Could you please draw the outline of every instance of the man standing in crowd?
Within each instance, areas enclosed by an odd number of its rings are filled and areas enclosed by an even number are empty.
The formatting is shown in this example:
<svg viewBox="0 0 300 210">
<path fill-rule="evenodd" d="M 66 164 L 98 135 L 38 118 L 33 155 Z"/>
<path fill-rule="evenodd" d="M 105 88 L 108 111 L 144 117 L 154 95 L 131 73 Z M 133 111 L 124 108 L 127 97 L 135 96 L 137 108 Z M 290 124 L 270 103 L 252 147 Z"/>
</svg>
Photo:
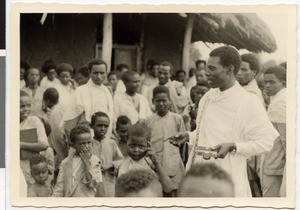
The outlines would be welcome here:
<svg viewBox="0 0 300 210">
<path fill-rule="evenodd" d="M 116 85 L 115 95 L 117 95 L 119 93 L 124 93 L 126 92 L 126 88 L 122 80 L 122 76 L 125 72 L 129 70 L 129 69 L 128 65 L 124 64 L 119 64 L 116 68 L 116 72 L 118 80 L 117 87 Z"/>
<path fill-rule="evenodd" d="M 80 121 L 81 120 L 89 122 L 91 121 L 91 117 L 93 113 L 101 111 L 107 113 L 110 118 L 114 117 L 113 116 L 113 100 L 111 94 L 107 88 L 103 84 L 106 77 L 107 71 L 107 64 L 103 61 L 99 59 L 93 59 L 88 65 L 90 72 L 90 78 L 87 84 L 78 87 L 74 92 L 70 100 L 70 102 L 67 106 L 63 118 L 63 126 L 66 134 L 69 140 L 69 134 L 72 129 L 77 126 Z M 111 122 L 106 136 L 110 136 L 112 131 L 112 120 Z"/>
<path fill-rule="evenodd" d="M 183 112 L 184 107 L 188 104 L 189 100 L 188 99 L 188 95 L 186 89 L 183 85 L 183 83 L 176 81 L 171 81 L 171 77 L 173 72 L 173 66 L 171 63 L 167 62 L 162 62 L 159 67 L 158 72 L 158 77 L 159 85 L 163 85 L 169 89 L 170 96 L 172 104 L 171 107 L 171 111 L 180 114 Z M 150 87 L 148 91 L 148 98 L 147 96 L 150 105 L 154 113 L 155 109 L 154 106 L 152 102 L 153 96 L 153 89 L 158 85 L 153 85 L 155 86 Z"/>
<path fill-rule="evenodd" d="M 186 132 L 177 134 L 171 141 L 174 145 L 179 145 L 185 142 L 189 142 L 193 147 L 191 151 L 187 165 L 187 169 L 196 162 L 201 162 L 210 161 L 214 162 L 231 175 L 234 183 L 235 197 L 251 197 L 251 192 L 247 176 L 246 167 L 246 161 L 247 157 L 264 153 L 271 150 L 275 140 L 278 136 L 278 132 L 274 128 L 271 123 L 263 106 L 257 97 L 245 91 L 236 80 L 236 75 L 241 65 L 241 59 L 237 50 L 228 46 L 224 46 L 216 49 L 211 52 L 207 67 L 207 75 L 209 83 L 212 88 L 203 97 L 199 105 L 197 120 L 197 127 L 195 131 L 190 133 Z M 216 152 L 215 157 L 209 160 L 199 152 L 199 146 L 203 146 L 209 148 Z"/>
<path fill-rule="evenodd" d="M 262 94 L 262 93 L 257 84 L 255 77 L 258 73 L 260 69 L 259 61 L 255 55 L 251 53 L 247 53 L 242 55 L 241 56 L 241 67 L 237 74 L 237 79 L 240 84 L 246 91 L 255 95 L 259 98 L 263 105 L 265 106 L 264 100 Z M 262 193 L 261 194 L 260 176 L 259 178 L 260 172 L 260 156 L 253 156 L 246 161 L 248 162 L 247 169 L 248 177 L 253 197 L 261 197 Z"/>
</svg>

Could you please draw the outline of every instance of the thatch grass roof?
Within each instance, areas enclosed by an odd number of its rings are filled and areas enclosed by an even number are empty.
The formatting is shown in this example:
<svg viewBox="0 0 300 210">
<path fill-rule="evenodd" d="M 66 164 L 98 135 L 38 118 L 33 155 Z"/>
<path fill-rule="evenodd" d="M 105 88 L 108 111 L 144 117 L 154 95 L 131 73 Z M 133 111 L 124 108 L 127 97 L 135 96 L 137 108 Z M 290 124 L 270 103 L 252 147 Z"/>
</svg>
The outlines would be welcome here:
<svg viewBox="0 0 300 210">
<path fill-rule="evenodd" d="M 275 39 L 273 35 L 270 31 L 268 27 L 256 14 L 234 13 L 198 13 L 195 20 L 192 38 L 192 42 L 199 41 L 215 43 L 223 43 L 234 46 L 238 49 L 246 49 L 253 52 L 259 52 L 264 51 L 270 53 L 274 52 L 277 48 Z"/>
</svg>

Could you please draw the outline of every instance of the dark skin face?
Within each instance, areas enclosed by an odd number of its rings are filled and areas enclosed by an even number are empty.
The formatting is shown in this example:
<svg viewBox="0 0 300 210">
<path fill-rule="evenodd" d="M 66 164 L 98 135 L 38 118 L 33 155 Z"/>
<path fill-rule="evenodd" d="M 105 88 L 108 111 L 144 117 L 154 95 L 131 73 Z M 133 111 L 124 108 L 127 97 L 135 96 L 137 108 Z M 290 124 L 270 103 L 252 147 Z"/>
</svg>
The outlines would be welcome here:
<svg viewBox="0 0 300 210">
<path fill-rule="evenodd" d="M 144 157 L 146 154 L 148 146 L 147 144 L 147 140 L 143 137 L 134 136 L 130 136 L 127 142 L 127 150 L 128 156 L 132 158 L 135 161 L 137 161 Z"/>
<path fill-rule="evenodd" d="M 105 79 L 107 73 L 106 68 L 107 67 L 103 64 L 99 64 L 101 65 L 93 65 L 91 70 L 90 77 L 94 84 L 97 85 L 101 85 Z"/>
<path fill-rule="evenodd" d="M 32 85 L 33 86 L 38 84 L 40 77 L 40 73 L 38 69 L 29 69 L 28 72 L 28 77 L 27 77 L 29 85 Z"/>
<path fill-rule="evenodd" d="M 171 70 L 170 66 L 160 66 L 158 70 L 158 72 L 157 77 L 159 81 L 159 85 L 163 85 L 167 83 L 171 77 Z"/>
<path fill-rule="evenodd" d="M 241 84 L 239 85 L 245 86 L 251 82 L 254 78 L 256 74 L 256 70 L 251 70 L 250 66 L 251 65 L 247 62 L 242 61 L 240 70 L 238 71 L 237 76 L 237 81 Z"/>
<path fill-rule="evenodd" d="M 88 155 L 91 156 L 91 152 L 92 142 L 90 133 L 83 133 L 78 135 L 77 136 L 75 141 L 72 145 L 72 147 L 76 150 L 76 154 L 80 155 L 79 154 L 83 151 L 85 151 L 90 154 Z"/>
<path fill-rule="evenodd" d="M 59 78 L 62 84 L 64 85 L 68 85 L 68 84 L 72 77 L 71 76 L 70 72 L 68 71 L 64 71 L 60 73 Z"/>
<path fill-rule="evenodd" d="M 20 70 L 20 80 L 23 80 L 24 78 L 25 70 L 26 69 L 22 68 Z"/>
<path fill-rule="evenodd" d="M 131 125 L 131 123 L 129 123 L 125 125 L 120 124 L 119 126 L 118 124 L 118 129 L 116 131 L 121 139 L 121 141 L 127 142 L 128 136 L 128 129 Z"/>
<path fill-rule="evenodd" d="M 56 69 L 50 69 L 47 74 L 47 78 L 51 81 L 52 81 L 56 78 L 57 74 L 55 70 Z"/>
<path fill-rule="evenodd" d="M 196 88 L 192 88 L 190 94 L 191 99 L 193 103 L 198 103 L 199 101 L 208 90 L 208 88 L 204 86 L 199 86 Z"/>
<path fill-rule="evenodd" d="M 285 88 L 285 82 L 279 79 L 273 74 L 266 74 L 264 75 L 265 87 L 265 91 L 268 96 L 273 96 L 277 94 L 281 89 Z"/>
<path fill-rule="evenodd" d="M 26 119 L 27 119 L 28 115 L 29 116 L 31 108 L 31 102 L 29 97 L 27 96 L 22 96 L 20 99 L 20 122 L 21 122 Z"/>
<path fill-rule="evenodd" d="M 130 77 L 129 76 L 129 81 L 128 81 L 125 83 L 124 83 L 126 87 L 126 92 L 127 94 L 132 96 L 133 94 L 134 96 L 136 92 L 137 94 L 140 84 L 140 78 L 138 74 L 136 74 L 134 75 Z"/>
<path fill-rule="evenodd" d="M 183 73 L 179 73 L 177 76 L 177 80 L 180 82 L 184 83 L 185 81 L 185 74 L 182 72 Z"/>
<path fill-rule="evenodd" d="M 80 85 L 83 85 L 87 83 L 89 79 L 89 77 L 86 77 L 84 76 L 80 73 L 78 73 L 76 79 L 77 79 L 77 83 Z"/>
<path fill-rule="evenodd" d="M 94 138 L 98 140 L 100 140 L 104 139 L 105 136 L 107 132 L 109 125 L 110 122 L 108 118 L 104 116 L 99 116 L 101 117 L 97 117 L 93 125 L 92 124 L 92 128 L 94 131 L 94 136 L 95 134 Z"/>
<path fill-rule="evenodd" d="M 168 112 L 169 107 L 171 106 L 171 102 L 167 94 L 165 93 L 158 93 L 158 95 L 157 93 L 153 99 L 153 103 L 157 112 L 158 115 L 162 117 L 166 115 Z"/>
<path fill-rule="evenodd" d="M 48 177 L 49 172 L 48 169 L 47 164 L 44 162 L 43 162 L 36 164 L 32 165 L 31 170 L 31 175 L 34 179 L 36 183 L 43 185 L 44 185 Z"/>
</svg>

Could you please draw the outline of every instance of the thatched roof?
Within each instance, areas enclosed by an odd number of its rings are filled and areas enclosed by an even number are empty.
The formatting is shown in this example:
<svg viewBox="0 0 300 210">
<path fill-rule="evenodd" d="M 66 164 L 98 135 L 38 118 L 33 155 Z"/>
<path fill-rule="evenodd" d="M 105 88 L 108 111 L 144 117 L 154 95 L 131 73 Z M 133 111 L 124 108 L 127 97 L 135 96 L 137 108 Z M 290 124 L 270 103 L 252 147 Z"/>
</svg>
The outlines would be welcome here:
<svg viewBox="0 0 300 210">
<path fill-rule="evenodd" d="M 274 52 L 277 48 L 275 39 L 273 35 L 270 31 L 268 27 L 256 14 L 226 13 L 198 13 L 195 20 L 192 38 L 192 42 L 199 41 L 215 43 L 223 43 L 234 46 L 238 49 L 246 49 L 253 52 L 259 52 L 264 51 L 270 53 Z"/>
</svg>

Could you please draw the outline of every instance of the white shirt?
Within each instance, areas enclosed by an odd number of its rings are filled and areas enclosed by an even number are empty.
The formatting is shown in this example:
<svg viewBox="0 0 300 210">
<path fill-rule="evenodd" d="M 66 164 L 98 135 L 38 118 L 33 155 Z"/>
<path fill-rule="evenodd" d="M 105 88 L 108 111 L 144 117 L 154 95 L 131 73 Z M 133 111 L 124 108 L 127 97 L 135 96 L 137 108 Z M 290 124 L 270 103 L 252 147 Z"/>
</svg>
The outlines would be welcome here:
<svg viewBox="0 0 300 210">
<path fill-rule="evenodd" d="M 270 97 L 270 104 L 268 108 L 268 115 L 271 122 L 276 123 L 286 123 L 286 88 L 282 88 L 276 95 Z"/>
<path fill-rule="evenodd" d="M 48 88 L 52 88 L 59 84 L 60 83 L 61 83 L 59 79 L 55 78 L 54 79 L 53 81 L 50 81 L 46 75 L 45 78 L 44 76 L 40 83 L 40 86 L 46 90 Z"/>
<path fill-rule="evenodd" d="M 234 86 L 222 92 L 218 88 L 212 89 L 206 93 L 199 103 L 199 107 L 197 119 L 197 128 L 194 132 L 190 133 L 190 144 L 194 145 L 198 137 L 198 146 L 213 147 L 219 144 L 224 143 L 228 143 L 235 142 L 237 149 L 236 155 L 227 154 L 224 159 L 216 159 L 212 158 L 209 160 L 218 165 L 231 175 L 235 185 L 235 197 L 251 197 L 251 193 L 247 176 L 246 167 L 246 159 L 250 156 L 265 153 L 271 150 L 275 139 L 279 136 L 270 121 L 263 106 L 257 97 L 247 92 L 236 82 Z M 199 128 L 199 116 L 203 109 L 205 104 L 207 104 L 201 122 Z M 187 168 L 190 166 L 195 146 L 193 148 L 189 157 Z M 203 162 L 201 156 L 197 156 L 196 160 Z M 198 131 L 199 136 L 196 135 Z"/>
</svg>

